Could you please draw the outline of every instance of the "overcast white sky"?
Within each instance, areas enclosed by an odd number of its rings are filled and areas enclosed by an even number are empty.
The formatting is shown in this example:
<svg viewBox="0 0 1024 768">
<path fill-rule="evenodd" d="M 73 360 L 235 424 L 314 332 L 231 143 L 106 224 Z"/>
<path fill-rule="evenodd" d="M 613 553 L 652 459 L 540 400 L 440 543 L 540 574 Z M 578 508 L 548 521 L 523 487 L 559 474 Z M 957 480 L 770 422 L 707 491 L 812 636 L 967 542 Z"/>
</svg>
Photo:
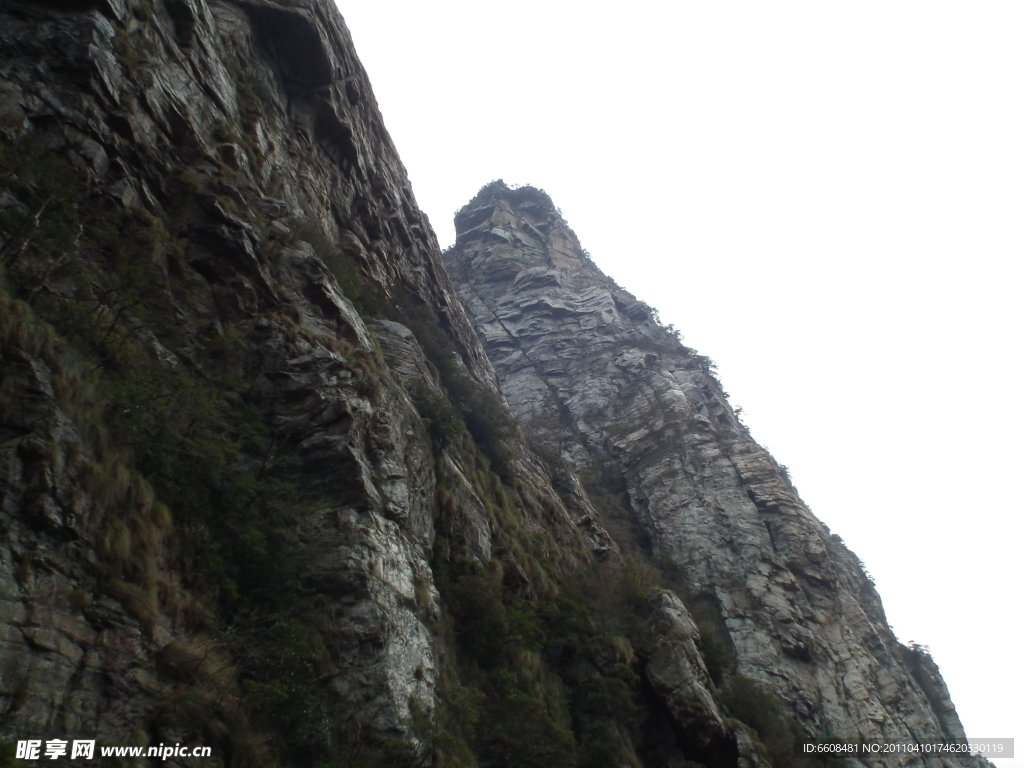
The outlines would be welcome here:
<svg viewBox="0 0 1024 768">
<path fill-rule="evenodd" d="M 1021 540 L 1024 416 L 1021 400 L 1022 261 L 1024 238 L 1024 2 L 1011 1 L 750 0 L 643 2 L 611 6 L 571 1 L 338 0 L 416 194 L 444 246 L 453 241 L 452 216 L 488 180 L 535 185 L 548 191 L 599 266 L 682 331 L 687 343 L 718 362 L 722 381 L 756 438 L 786 465 L 813 511 L 859 555 L 875 578 L 897 636 L 931 646 L 970 737 L 1015 737 L 1024 752 Z M 999 761 L 998 768 L 1024 765 L 1019 759 Z"/>
</svg>

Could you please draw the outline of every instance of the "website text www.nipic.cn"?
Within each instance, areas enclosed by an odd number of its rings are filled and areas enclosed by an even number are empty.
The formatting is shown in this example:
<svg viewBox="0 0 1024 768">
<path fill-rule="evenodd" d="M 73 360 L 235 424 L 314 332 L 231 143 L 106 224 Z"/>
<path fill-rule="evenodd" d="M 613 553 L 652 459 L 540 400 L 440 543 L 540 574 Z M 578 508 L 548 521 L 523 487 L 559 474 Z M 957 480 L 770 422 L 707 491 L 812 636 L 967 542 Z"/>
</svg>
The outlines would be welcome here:
<svg viewBox="0 0 1024 768">
<path fill-rule="evenodd" d="M 40 760 L 61 758 L 91 760 L 95 757 L 148 757 L 166 760 L 172 757 L 211 757 L 212 749 L 207 746 L 188 747 L 179 744 L 169 745 L 160 744 L 155 746 L 112 746 L 102 745 L 97 749 L 95 740 L 41 739 L 31 739 L 17 741 L 16 758 L 26 760 Z"/>
</svg>

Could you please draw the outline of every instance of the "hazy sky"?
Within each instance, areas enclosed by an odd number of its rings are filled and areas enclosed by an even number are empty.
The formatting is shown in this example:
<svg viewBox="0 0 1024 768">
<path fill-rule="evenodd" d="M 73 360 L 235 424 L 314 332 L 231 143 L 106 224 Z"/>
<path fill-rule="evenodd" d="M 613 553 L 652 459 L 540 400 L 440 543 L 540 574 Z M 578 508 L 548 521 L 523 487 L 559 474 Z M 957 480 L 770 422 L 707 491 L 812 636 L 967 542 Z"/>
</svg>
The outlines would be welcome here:
<svg viewBox="0 0 1024 768">
<path fill-rule="evenodd" d="M 721 380 L 758 440 L 786 466 L 811 509 L 860 556 L 877 582 L 890 622 L 901 639 L 930 645 L 970 737 L 1018 737 L 1017 749 L 1024 752 L 1021 541 L 1024 417 L 1021 401 L 1022 260 L 1024 241 L 1024 2 L 757 0 L 641 2 L 615 6 L 553 0 L 500 3 L 406 0 L 338 0 L 420 203 L 445 246 L 453 240 L 452 215 L 491 179 L 547 190 L 598 265 L 683 332 L 687 344 L 718 361 Z M 999 761 L 998 768 L 1024 765 L 1021 758 Z"/>
</svg>

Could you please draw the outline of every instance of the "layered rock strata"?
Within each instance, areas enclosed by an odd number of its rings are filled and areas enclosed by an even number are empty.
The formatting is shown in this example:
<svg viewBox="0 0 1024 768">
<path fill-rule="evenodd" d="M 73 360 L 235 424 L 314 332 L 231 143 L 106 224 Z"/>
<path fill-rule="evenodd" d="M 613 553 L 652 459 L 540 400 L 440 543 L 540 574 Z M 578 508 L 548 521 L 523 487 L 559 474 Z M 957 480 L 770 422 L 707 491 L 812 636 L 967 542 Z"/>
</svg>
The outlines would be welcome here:
<svg viewBox="0 0 1024 768">
<path fill-rule="evenodd" d="M 4 168 L 0 204 L 5 217 L 3 335 L 3 416 L 0 437 L 0 738 L 101 738 L 111 743 L 213 742 L 219 759 L 241 765 L 274 760 L 267 730 L 306 749 L 287 759 L 312 760 L 324 751 L 349 760 L 397 739 L 422 759 L 428 747 L 409 730 L 414 710 L 429 713 L 437 701 L 439 602 L 430 564 L 438 525 L 451 555 L 516 564 L 457 450 L 437 451 L 409 394 L 415 382 L 443 393 L 397 323 L 368 326 L 350 299 L 359 293 L 382 305 L 399 292 L 439 329 L 465 378 L 496 393 L 495 377 L 444 271 L 434 233 L 418 208 L 338 9 L 328 0 L 104 0 L 3 3 L 0 12 L 0 111 Z M 521 489 L 514 499 L 543 518 L 526 523 L 550 533 L 565 568 L 589 560 L 589 549 L 539 461 L 512 439 L 510 463 Z M 266 581 L 284 607 L 237 609 L 240 593 L 254 606 L 269 599 L 241 578 Z M 288 662 L 306 683 L 261 682 L 260 675 Z M 218 584 L 197 582 L 204 569 L 237 575 Z M 265 718 L 246 744 L 246 717 Z M 451 490 L 446 510 L 439 509 L 438 480 Z M 286 731 L 290 707 L 305 737 Z M 171 510 L 153 498 L 161 493 L 181 499 Z M 217 566 L 232 551 L 235 565 Z"/>
<path fill-rule="evenodd" d="M 338 10 L 328 0 L 27 0 L 0 3 L 0 738 L 94 738 L 111 744 L 206 743 L 216 748 L 212 765 L 426 765 L 473 729 L 439 730 L 481 671 L 458 663 L 466 647 L 439 590 L 456 569 L 492 599 L 483 612 L 515 611 L 499 647 L 523 677 L 516 702 L 546 700 L 534 711 L 554 743 L 575 747 L 553 649 L 532 647 L 566 573 L 616 573 L 625 559 L 584 479 L 587 467 L 625 477 L 633 511 L 661 552 L 685 566 L 697 598 L 714 602 L 735 646 L 740 670 L 777 690 L 810 728 L 832 724 L 836 734 L 960 733 L 937 669 L 891 639 L 876 598 L 854 559 L 806 512 L 770 458 L 749 441 L 702 362 L 652 322 L 649 310 L 599 276 L 542 194 L 493 187 L 460 216 L 460 245 L 452 260 L 482 345 L 446 272 L 429 222 L 419 210 Z M 752 734 L 720 712 L 694 620 L 674 593 L 657 589 L 633 640 L 593 636 L 582 686 L 624 665 L 652 724 L 672 720 L 647 746 L 617 730 L 618 750 L 633 765 L 646 747 L 656 767 L 697 756 L 711 766 L 760 764 Z M 494 356 L 508 398 L 532 437 L 532 446 L 507 419 L 497 374 L 484 348 Z M 501 716 L 491 680 L 489 717 Z"/>
<path fill-rule="evenodd" d="M 963 730 L 938 675 L 906 660 L 914 653 L 899 644 L 889 628 L 877 593 L 854 555 L 809 512 L 780 467 L 739 422 L 707 360 L 681 344 L 676 334 L 660 325 L 653 311 L 599 272 L 544 192 L 528 187 L 513 189 L 494 181 L 456 216 L 457 242 L 445 255 L 448 269 L 498 375 L 510 407 L 535 442 L 572 472 L 623 477 L 632 514 L 650 538 L 654 554 L 683 569 L 692 599 L 714 606 L 736 658 L 736 671 L 773 690 L 811 734 L 858 739 L 914 741 L 963 737 Z M 679 687 L 656 669 L 653 679 L 660 687 Z"/>
</svg>

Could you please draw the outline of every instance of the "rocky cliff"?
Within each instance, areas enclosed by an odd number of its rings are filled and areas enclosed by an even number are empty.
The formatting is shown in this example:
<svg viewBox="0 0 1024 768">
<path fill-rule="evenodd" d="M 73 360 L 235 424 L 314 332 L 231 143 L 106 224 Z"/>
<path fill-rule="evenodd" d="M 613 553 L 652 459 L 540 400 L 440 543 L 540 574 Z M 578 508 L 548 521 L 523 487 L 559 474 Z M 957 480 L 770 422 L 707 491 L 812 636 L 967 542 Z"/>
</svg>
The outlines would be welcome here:
<svg viewBox="0 0 1024 768">
<path fill-rule="evenodd" d="M 851 739 L 916 740 L 931 734 L 963 739 L 962 726 L 933 664 L 925 671 L 917 662 L 924 652 L 899 645 L 889 627 L 877 594 L 856 557 L 804 506 L 783 468 L 753 440 L 732 409 L 709 360 L 683 345 L 677 332 L 660 325 L 655 312 L 600 273 L 545 193 L 529 187 L 513 189 L 494 181 L 456 215 L 457 244 L 445 254 L 449 270 L 498 375 L 511 408 L 535 445 L 566 471 L 589 477 L 594 484 L 621 482 L 624 513 L 639 525 L 638 545 L 677 574 L 689 599 L 709 613 L 730 653 L 732 669 L 774 691 L 810 733 Z"/>
<path fill-rule="evenodd" d="M 448 276 L 428 221 L 420 212 L 337 9 L 325 0 L 25 0 L 0 3 L 0 763 L 21 739 L 96 739 L 102 745 L 209 745 L 212 759 L 170 758 L 166 765 L 498 766 L 787 764 L 803 735 L 962 735 L 938 673 L 923 654 L 897 646 L 856 560 L 805 511 L 771 460 L 749 440 L 701 362 L 650 319 L 650 311 L 597 275 L 543 195 L 491 187 L 461 215 L 455 274 L 486 344 L 481 344 Z M 510 417 L 501 386 L 526 432 Z"/>
</svg>

